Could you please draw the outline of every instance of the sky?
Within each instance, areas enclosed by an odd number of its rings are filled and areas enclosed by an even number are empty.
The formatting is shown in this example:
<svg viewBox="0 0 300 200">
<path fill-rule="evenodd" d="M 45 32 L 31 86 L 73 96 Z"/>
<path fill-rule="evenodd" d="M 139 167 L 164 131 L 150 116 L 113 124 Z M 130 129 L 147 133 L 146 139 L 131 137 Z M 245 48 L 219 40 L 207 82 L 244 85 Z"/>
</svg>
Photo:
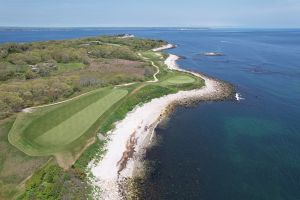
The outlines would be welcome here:
<svg viewBox="0 0 300 200">
<path fill-rule="evenodd" d="M 300 28 L 300 0 L 105 0 L 5 0 L 0 0 L 0 26 L 40 27 L 215 27 L 276 28 Z"/>
</svg>

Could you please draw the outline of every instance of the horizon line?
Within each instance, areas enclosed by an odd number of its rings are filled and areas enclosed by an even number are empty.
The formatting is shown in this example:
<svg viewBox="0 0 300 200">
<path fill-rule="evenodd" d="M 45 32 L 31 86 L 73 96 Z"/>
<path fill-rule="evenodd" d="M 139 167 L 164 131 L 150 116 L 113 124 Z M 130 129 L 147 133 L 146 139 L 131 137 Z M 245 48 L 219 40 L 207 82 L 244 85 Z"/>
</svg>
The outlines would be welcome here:
<svg viewBox="0 0 300 200">
<path fill-rule="evenodd" d="M 300 29 L 300 27 L 256 27 L 236 26 L 210 26 L 212 27 L 204 26 L 1 26 L 0 24 L 0 28 L 14 29 L 31 29 L 29 28 L 36 29 L 68 29 L 85 28 L 89 28 L 93 29 L 100 28 L 98 29 L 105 28 L 178 28 L 197 29 Z"/>
</svg>

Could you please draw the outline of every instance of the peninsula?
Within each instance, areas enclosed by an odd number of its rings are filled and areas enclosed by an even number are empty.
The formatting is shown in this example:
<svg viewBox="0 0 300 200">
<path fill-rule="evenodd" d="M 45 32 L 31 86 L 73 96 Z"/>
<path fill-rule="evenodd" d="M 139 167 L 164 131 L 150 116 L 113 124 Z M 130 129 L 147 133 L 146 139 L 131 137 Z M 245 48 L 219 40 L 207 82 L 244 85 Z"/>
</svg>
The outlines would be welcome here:
<svg viewBox="0 0 300 200">
<path fill-rule="evenodd" d="M 141 39 L 134 37 L 105 36 L 70 40 L 5 44 L 0 46 L 1 72 L 0 98 L 1 108 L 1 136 L 8 138 L 5 150 L 10 156 L 1 155 L 4 164 L 1 170 L 2 176 L 10 177 L 18 177 L 16 181 L 11 182 L 9 178 L 2 182 L 1 194 L 11 195 L 2 198 L 39 199 L 46 199 L 50 198 L 59 199 L 85 198 L 120 199 L 122 195 L 120 188 L 120 183 L 124 183 L 138 175 L 137 171 L 143 168 L 141 160 L 144 152 L 155 136 L 155 127 L 169 111 L 172 106 L 205 100 L 219 100 L 227 97 L 232 93 L 229 85 L 201 74 L 180 69 L 176 63 L 179 57 L 175 55 L 170 55 L 160 51 L 176 47 L 164 41 Z M 7 168 L 13 165 L 14 170 Z M 12 160 L 17 156 L 19 160 Z M 16 189 L 10 189 L 9 185 Z M 53 188 L 57 188 L 55 194 Z M 27 166 L 26 171 L 22 169 Z"/>
</svg>

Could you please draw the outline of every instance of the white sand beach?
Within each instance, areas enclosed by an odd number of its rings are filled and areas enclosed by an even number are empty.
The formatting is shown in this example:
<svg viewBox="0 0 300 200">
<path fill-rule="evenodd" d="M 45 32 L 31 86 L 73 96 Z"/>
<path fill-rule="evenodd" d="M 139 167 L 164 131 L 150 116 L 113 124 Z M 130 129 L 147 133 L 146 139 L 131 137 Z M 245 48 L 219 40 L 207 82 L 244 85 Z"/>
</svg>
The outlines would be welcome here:
<svg viewBox="0 0 300 200">
<path fill-rule="evenodd" d="M 135 167 L 135 163 L 140 157 L 136 154 L 145 148 L 146 138 L 152 138 L 153 131 L 162 118 L 167 108 L 171 105 L 182 101 L 186 102 L 192 99 L 198 100 L 217 99 L 222 92 L 222 83 L 197 73 L 189 72 L 205 80 L 205 86 L 199 89 L 188 91 L 182 91 L 177 93 L 164 96 L 156 99 L 137 107 L 132 111 L 122 120 L 116 124 L 115 129 L 108 133 L 109 137 L 109 140 L 107 144 L 107 151 L 102 160 L 98 164 L 90 163 L 92 174 L 96 177 L 93 181 L 95 187 L 100 187 L 101 189 L 100 199 L 111 200 L 121 199 L 119 192 L 119 183 L 127 177 L 132 177 Z M 179 68 L 176 62 L 179 58 L 177 55 L 170 55 L 165 61 L 165 63 L 168 67 L 173 70 L 187 71 Z M 153 50 L 156 51 L 163 49 L 164 47 Z"/>
<path fill-rule="evenodd" d="M 151 50 L 155 52 L 162 51 L 168 49 L 175 48 L 176 46 L 172 44 L 168 44 L 163 46 L 162 46 L 158 48 L 153 49 Z"/>
</svg>

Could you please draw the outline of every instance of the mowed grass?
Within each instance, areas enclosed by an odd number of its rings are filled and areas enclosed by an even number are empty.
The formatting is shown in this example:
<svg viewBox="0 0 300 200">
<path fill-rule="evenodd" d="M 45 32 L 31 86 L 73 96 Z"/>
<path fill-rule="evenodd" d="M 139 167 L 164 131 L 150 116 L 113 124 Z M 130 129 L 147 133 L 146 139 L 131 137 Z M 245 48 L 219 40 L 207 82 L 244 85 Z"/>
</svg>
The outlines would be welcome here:
<svg viewBox="0 0 300 200">
<path fill-rule="evenodd" d="M 195 82 L 195 79 L 190 76 L 182 75 L 178 75 L 180 76 L 175 76 L 166 80 L 167 83 L 174 84 L 182 84 L 191 83 Z"/>
<path fill-rule="evenodd" d="M 81 69 L 85 67 L 86 66 L 82 63 L 59 63 L 58 66 L 58 70 L 54 73 L 58 73 L 58 74 L 70 71 Z"/>
<path fill-rule="evenodd" d="M 61 123 L 43 134 L 36 138 L 34 141 L 44 146 L 60 146 L 65 145 L 75 140 L 88 130 L 91 125 L 108 109 L 114 104 L 128 93 L 127 90 L 116 90 L 116 89 L 111 92 L 99 100 L 80 111 L 75 114 L 71 117 Z"/>
<path fill-rule="evenodd" d="M 41 108 L 32 113 L 20 113 L 17 118 L 9 134 L 9 141 L 27 154 L 32 156 L 45 155 L 50 155 L 67 149 L 67 145 L 73 142 L 83 135 L 97 120 L 104 113 L 111 107 L 121 99 L 127 95 L 128 91 L 123 89 L 103 88 L 105 89 L 99 89 L 92 93 L 73 100 L 72 101 L 52 106 Z"/>
<path fill-rule="evenodd" d="M 147 57 L 159 67 L 160 72 L 157 76 L 160 81 L 153 83 L 145 82 L 131 85 L 117 89 L 110 87 L 99 89 L 71 101 L 52 106 L 45 107 L 37 109 L 32 113 L 19 113 L 16 121 L 6 128 L 7 131 L 13 126 L 9 134 L 9 141 L 27 154 L 18 151 L 26 158 L 34 159 L 32 166 L 37 167 L 40 162 L 45 160 L 37 160 L 37 158 L 45 158 L 44 155 L 54 155 L 58 165 L 66 170 L 56 170 L 52 170 L 47 166 L 42 167 L 38 172 L 38 177 L 34 176 L 27 181 L 26 186 L 26 194 L 23 199 L 34 199 L 36 194 L 43 194 L 37 199 L 46 199 L 41 197 L 49 194 L 53 195 L 54 188 L 58 189 L 57 196 L 70 192 L 73 194 L 78 194 L 74 190 L 74 183 L 80 188 L 79 192 L 84 196 L 83 187 L 89 189 L 85 182 L 85 176 L 86 168 L 91 159 L 99 159 L 105 151 L 104 142 L 97 138 L 95 143 L 89 143 L 90 139 L 94 139 L 96 134 L 100 132 L 104 134 L 113 128 L 115 122 L 124 119 L 127 113 L 132 110 L 136 106 L 167 94 L 175 93 L 181 90 L 189 90 L 204 87 L 204 80 L 187 73 L 169 70 L 164 64 L 163 57 L 156 53 L 150 52 L 146 52 L 144 56 Z M 19 170 L 20 174 L 24 174 L 28 167 L 23 168 L 27 162 L 23 163 L 22 160 L 14 163 L 12 158 L 9 166 L 4 166 L 2 171 L 7 176 L 10 166 L 14 164 L 16 169 L 13 171 Z M 2 191 L 10 191 L 12 196 L 19 192 L 10 188 L 16 186 L 10 182 L 13 180 L 13 176 L 9 176 L 9 181 L 1 182 L 2 178 L 0 176 L 0 195 Z M 70 181 L 70 177 L 74 177 L 74 173 L 80 179 L 74 179 L 75 182 Z M 5 190 L 1 190 L 1 184 L 3 184 Z M 83 185 L 77 185 L 79 180 Z M 34 155 L 35 157 L 28 156 L 25 154 Z M 60 168 L 54 164 L 56 169 Z M 33 173 L 31 169 L 28 174 Z M 0 158 L 0 165 L 2 161 Z"/>
</svg>

